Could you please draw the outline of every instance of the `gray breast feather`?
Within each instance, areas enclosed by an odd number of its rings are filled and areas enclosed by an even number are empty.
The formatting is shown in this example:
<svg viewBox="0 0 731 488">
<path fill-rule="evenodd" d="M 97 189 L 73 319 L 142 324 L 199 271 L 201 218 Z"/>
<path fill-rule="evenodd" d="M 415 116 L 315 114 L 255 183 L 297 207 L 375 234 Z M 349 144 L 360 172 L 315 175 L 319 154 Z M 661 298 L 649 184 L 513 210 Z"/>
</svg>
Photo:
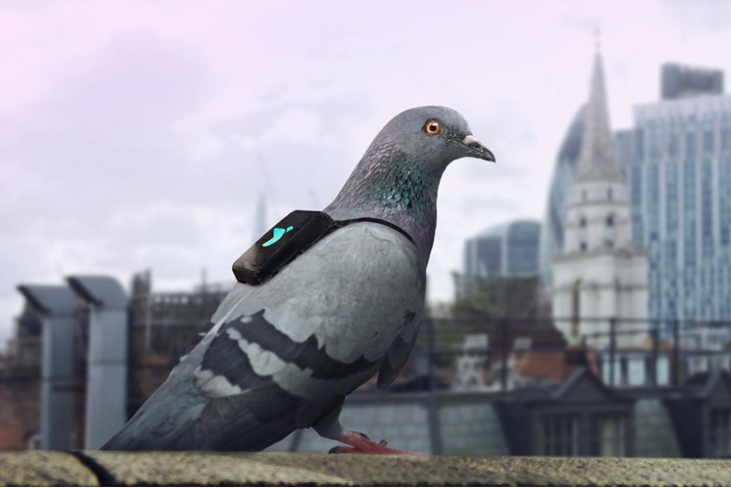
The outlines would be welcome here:
<svg viewBox="0 0 731 488">
<path fill-rule="evenodd" d="M 222 304 L 214 319 L 220 319 L 203 341 L 211 343 L 202 363 L 196 372 L 196 384 L 203 393 L 213 398 L 241 393 L 269 378 L 289 393 L 308 399 L 323 395 L 344 395 L 376 373 L 398 336 L 412 341 L 423 308 L 424 272 L 414 246 L 401 234 L 385 226 L 371 223 L 361 223 L 348 226 L 329 235 L 283 269 L 266 284 L 256 287 L 239 284 Z"/>
</svg>

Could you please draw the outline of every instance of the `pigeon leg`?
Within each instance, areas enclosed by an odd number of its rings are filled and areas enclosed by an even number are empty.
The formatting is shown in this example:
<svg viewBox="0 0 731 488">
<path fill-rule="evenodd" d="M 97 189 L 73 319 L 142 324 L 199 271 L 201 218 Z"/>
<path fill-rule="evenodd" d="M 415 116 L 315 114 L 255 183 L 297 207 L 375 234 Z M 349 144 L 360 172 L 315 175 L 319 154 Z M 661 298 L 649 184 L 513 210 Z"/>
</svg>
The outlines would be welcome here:
<svg viewBox="0 0 731 488">
<path fill-rule="evenodd" d="M 392 449 L 387 447 L 387 440 L 382 440 L 378 443 L 373 442 L 364 434 L 352 431 L 348 431 L 343 435 L 337 437 L 333 437 L 333 439 L 353 447 L 337 446 L 331 449 L 330 453 L 374 454 L 385 455 L 423 455 L 420 453 L 403 450 Z"/>
<path fill-rule="evenodd" d="M 321 437 L 335 440 L 352 447 L 338 446 L 330 450 L 330 453 L 376 454 L 389 455 L 422 455 L 416 452 L 392 449 L 387 447 L 387 440 L 382 440 L 378 443 L 373 442 L 364 434 L 357 432 L 345 430 L 339 421 L 339 415 L 343 404 L 340 405 L 312 426 Z"/>
</svg>

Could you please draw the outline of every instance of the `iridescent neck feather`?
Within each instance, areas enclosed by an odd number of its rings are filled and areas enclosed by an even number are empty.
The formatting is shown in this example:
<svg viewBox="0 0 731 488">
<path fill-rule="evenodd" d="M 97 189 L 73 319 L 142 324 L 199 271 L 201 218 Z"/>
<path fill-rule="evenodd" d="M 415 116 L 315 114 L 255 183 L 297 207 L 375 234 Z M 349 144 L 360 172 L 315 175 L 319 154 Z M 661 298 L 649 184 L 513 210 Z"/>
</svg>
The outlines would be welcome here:
<svg viewBox="0 0 731 488">
<path fill-rule="evenodd" d="M 399 150 L 389 141 L 375 141 L 355 169 L 336 198 L 324 211 L 336 219 L 346 219 L 362 217 L 373 217 L 386 220 L 400 227 L 410 234 L 427 262 L 433 244 L 437 214 L 436 204 L 439 182 L 444 169 L 433 171 L 425 171 L 419 163 L 409 158 L 407 154 Z"/>
</svg>

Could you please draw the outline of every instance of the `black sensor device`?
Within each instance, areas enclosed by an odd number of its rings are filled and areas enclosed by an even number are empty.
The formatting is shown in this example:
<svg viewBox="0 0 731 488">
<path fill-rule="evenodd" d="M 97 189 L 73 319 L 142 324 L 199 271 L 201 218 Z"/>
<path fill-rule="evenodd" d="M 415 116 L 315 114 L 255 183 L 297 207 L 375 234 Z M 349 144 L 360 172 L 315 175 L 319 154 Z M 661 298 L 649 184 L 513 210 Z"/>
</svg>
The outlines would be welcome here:
<svg viewBox="0 0 731 488">
<path fill-rule="evenodd" d="M 279 222 L 234 262 L 232 269 L 238 282 L 255 286 L 264 283 L 277 273 L 280 269 L 290 262 L 332 231 L 356 222 L 373 222 L 388 226 L 401 233 L 413 243 L 413 239 L 401 228 L 387 221 L 373 218 L 363 218 L 339 221 L 333 220 L 326 212 L 297 210 L 292 212 Z"/>
</svg>

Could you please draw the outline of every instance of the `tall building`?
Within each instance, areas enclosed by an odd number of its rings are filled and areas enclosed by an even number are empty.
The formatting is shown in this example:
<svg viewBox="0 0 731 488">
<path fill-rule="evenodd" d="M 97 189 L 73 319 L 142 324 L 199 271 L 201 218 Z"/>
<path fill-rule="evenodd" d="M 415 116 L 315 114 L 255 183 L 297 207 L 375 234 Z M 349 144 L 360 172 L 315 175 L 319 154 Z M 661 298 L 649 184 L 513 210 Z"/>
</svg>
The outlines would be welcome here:
<svg viewBox="0 0 731 488">
<path fill-rule="evenodd" d="M 634 112 L 634 127 L 622 142 L 624 163 L 628 169 L 628 180 L 631 191 L 633 230 L 636 243 L 648 251 L 650 262 L 649 278 L 650 286 L 649 314 L 656 319 L 731 321 L 731 96 L 723 95 L 723 73 L 716 70 L 689 68 L 676 65 L 666 65 L 662 67 L 661 101 L 636 106 Z"/>
<path fill-rule="evenodd" d="M 456 302 L 453 313 L 476 313 L 514 317 L 546 314 L 543 310 L 547 305 L 540 282 L 538 266 L 538 250 L 541 227 L 539 222 L 531 220 L 518 220 L 490 228 L 465 242 L 463 274 L 455 277 Z"/>
<path fill-rule="evenodd" d="M 541 223 L 531 220 L 519 220 L 492 227 L 465 242 L 463 271 L 465 276 L 481 276 L 485 277 L 500 276 L 529 276 L 538 274 L 538 251 Z"/>
<path fill-rule="evenodd" d="M 568 337 L 579 337 L 606 329 L 606 324 L 585 319 L 612 318 L 644 319 L 647 315 L 647 257 L 633 244 L 630 214 L 630 205 L 623 173 L 616 156 L 610 124 L 601 56 L 598 52 L 595 56 L 589 98 L 586 108 L 584 133 L 567 206 L 562 250 L 553 260 L 553 279 L 552 294 L 553 312 L 557 327 Z M 617 341 L 621 345 L 637 339 L 629 336 L 620 336 Z"/>
<path fill-rule="evenodd" d="M 661 98 L 664 100 L 669 100 L 693 97 L 701 95 L 722 95 L 724 87 L 724 79 L 723 72 L 719 70 L 684 66 L 676 63 L 666 63 L 661 68 Z"/>
<path fill-rule="evenodd" d="M 661 101 L 638 105 L 634 111 L 634 127 L 614 133 L 615 152 L 624 171 L 630 198 L 633 241 L 648 253 L 648 315 L 654 320 L 731 320 L 731 260 L 729 248 L 729 236 L 731 224 L 731 195 L 723 189 L 731 188 L 731 96 L 723 95 L 723 72 L 716 70 L 695 68 L 673 64 L 661 66 Z M 540 265 L 543 282 L 550 288 L 553 282 L 552 259 L 563 244 L 566 215 L 566 196 L 576 169 L 577 153 L 584 136 L 583 108 L 573 120 L 559 152 L 549 193 L 541 239 Z"/>
</svg>

